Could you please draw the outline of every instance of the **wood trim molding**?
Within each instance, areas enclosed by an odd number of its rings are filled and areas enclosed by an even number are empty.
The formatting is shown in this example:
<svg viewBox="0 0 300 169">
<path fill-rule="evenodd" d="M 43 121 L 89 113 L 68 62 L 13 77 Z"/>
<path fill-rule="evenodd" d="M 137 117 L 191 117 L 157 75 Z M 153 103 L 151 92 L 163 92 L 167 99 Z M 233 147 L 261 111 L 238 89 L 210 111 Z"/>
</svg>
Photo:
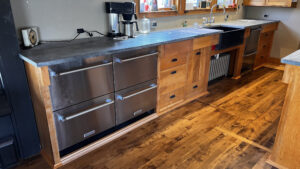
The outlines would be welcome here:
<svg viewBox="0 0 300 169">
<path fill-rule="evenodd" d="M 283 65 L 285 64 L 281 63 L 281 58 L 276 58 L 270 57 L 267 59 L 267 63 L 275 64 L 279 65 Z"/>
</svg>

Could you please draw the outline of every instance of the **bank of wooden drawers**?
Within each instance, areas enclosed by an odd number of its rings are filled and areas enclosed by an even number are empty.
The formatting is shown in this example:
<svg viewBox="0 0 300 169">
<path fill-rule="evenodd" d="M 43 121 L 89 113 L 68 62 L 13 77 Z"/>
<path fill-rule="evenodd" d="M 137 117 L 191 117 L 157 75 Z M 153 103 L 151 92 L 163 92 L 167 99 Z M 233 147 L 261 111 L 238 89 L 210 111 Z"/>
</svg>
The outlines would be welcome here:
<svg viewBox="0 0 300 169">
<path fill-rule="evenodd" d="M 159 90 L 161 95 L 169 93 L 179 88 L 181 88 L 185 86 L 186 81 L 187 71 L 186 64 L 182 64 L 184 65 L 177 66 L 164 71 L 161 71 L 160 74 L 160 80 L 159 85 L 160 90 Z"/>
<path fill-rule="evenodd" d="M 160 69 L 161 71 L 166 70 L 170 68 L 184 64 L 186 64 L 187 59 L 187 55 L 190 51 L 190 48 L 192 44 L 192 41 L 191 40 L 185 41 L 169 44 L 164 45 L 164 56 L 160 58 Z"/>
<path fill-rule="evenodd" d="M 172 105 L 177 104 L 184 101 L 184 88 L 181 88 L 177 89 L 168 93 L 161 95 L 159 102 L 162 110 L 163 109 L 166 107 L 172 107 Z"/>
</svg>

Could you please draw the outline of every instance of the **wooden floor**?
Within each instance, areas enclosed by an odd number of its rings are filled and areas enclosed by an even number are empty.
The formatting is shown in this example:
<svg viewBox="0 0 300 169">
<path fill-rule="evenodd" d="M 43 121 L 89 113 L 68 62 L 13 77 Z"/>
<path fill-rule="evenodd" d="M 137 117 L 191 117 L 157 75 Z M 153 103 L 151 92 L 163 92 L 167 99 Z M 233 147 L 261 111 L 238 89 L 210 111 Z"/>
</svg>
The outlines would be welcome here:
<svg viewBox="0 0 300 169">
<path fill-rule="evenodd" d="M 226 78 L 214 83 L 209 86 L 210 95 L 206 96 L 162 116 L 150 122 L 122 137 L 79 159 L 61 168 L 70 169 L 140 169 L 154 169 L 158 168 L 163 169 L 197 169 L 201 168 L 206 169 L 214 168 L 239 169 L 266 169 L 273 168 L 264 162 L 273 144 L 276 131 L 287 87 L 287 86 L 281 82 L 283 71 L 267 68 L 261 68 L 249 74 L 238 80 L 234 80 Z M 35 169 L 44 169 L 48 168 L 47 164 L 38 156 L 23 163 L 18 169 L 28 168 Z"/>
</svg>

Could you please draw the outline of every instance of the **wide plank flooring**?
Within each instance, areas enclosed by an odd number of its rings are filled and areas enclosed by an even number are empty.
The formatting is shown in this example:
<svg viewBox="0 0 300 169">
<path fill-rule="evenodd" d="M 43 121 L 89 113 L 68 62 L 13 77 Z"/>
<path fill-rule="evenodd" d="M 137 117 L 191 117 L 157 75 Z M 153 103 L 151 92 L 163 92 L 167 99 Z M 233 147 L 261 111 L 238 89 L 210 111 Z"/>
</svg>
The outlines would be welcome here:
<svg viewBox="0 0 300 169">
<path fill-rule="evenodd" d="M 264 162 L 273 144 L 278 123 L 287 87 L 286 85 L 281 82 L 283 71 L 267 68 L 261 68 L 245 76 L 238 80 L 233 80 L 229 78 L 223 78 L 222 80 L 212 83 L 209 87 L 210 94 L 195 101 L 163 115 L 152 121 L 87 155 L 61 168 L 66 169 L 159 169 L 199 169 L 224 169 L 266 169 L 273 168 Z M 39 156 L 22 163 L 17 169 L 29 168 L 36 169 L 49 168 L 42 158 Z"/>
</svg>

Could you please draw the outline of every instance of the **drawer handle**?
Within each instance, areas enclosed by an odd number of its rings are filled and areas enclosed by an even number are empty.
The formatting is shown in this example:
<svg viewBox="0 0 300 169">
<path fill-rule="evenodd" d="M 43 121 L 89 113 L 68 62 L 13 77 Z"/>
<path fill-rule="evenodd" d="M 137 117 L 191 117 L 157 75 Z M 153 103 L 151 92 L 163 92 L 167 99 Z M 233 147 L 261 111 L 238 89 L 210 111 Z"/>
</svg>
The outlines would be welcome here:
<svg viewBox="0 0 300 169">
<path fill-rule="evenodd" d="M 177 96 L 175 95 L 171 95 L 170 98 L 171 99 L 175 98 Z"/>
<path fill-rule="evenodd" d="M 176 74 L 178 72 L 176 71 L 172 71 L 171 74 Z"/>
<path fill-rule="evenodd" d="M 80 112 L 73 115 L 67 116 L 59 115 L 58 118 L 59 120 L 64 122 L 65 121 L 70 120 L 72 119 L 88 113 L 96 110 L 110 105 L 114 103 L 114 101 L 110 99 L 108 99 L 107 98 L 106 103 L 102 104 L 86 110 Z"/>
<path fill-rule="evenodd" d="M 175 58 L 170 61 L 174 62 L 177 62 L 178 60 L 179 59 Z"/>
<path fill-rule="evenodd" d="M 193 90 L 194 89 L 198 88 L 198 85 L 194 85 L 196 86 L 193 86 Z"/>
<path fill-rule="evenodd" d="M 143 93 L 153 89 L 157 88 L 157 85 L 155 84 L 151 84 L 149 88 L 145 89 L 140 91 L 124 97 L 120 95 L 118 95 L 115 97 L 119 100 L 124 100 L 132 97 Z"/>
<path fill-rule="evenodd" d="M 248 54 L 245 54 L 244 57 L 246 57 L 256 54 L 257 52 L 256 51 Z"/>
<path fill-rule="evenodd" d="M 201 52 L 197 52 L 196 55 L 201 55 Z"/>
<path fill-rule="evenodd" d="M 53 71 L 54 70 L 50 70 L 50 76 L 60 76 L 70 74 L 79 72 L 84 71 L 91 69 L 93 69 L 106 66 L 112 65 L 112 62 L 107 63 L 88 67 L 87 67 L 79 69 L 72 70 L 70 71 L 62 72 L 58 73 Z"/>
<path fill-rule="evenodd" d="M 157 52 L 153 53 L 140 56 L 127 59 L 122 60 L 122 59 L 115 57 L 114 60 L 116 63 L 122 63 L 134 60 L 141 59 L 142 58 L 151 56 L 156 55 L 159 53 Z"/>
</svg>

